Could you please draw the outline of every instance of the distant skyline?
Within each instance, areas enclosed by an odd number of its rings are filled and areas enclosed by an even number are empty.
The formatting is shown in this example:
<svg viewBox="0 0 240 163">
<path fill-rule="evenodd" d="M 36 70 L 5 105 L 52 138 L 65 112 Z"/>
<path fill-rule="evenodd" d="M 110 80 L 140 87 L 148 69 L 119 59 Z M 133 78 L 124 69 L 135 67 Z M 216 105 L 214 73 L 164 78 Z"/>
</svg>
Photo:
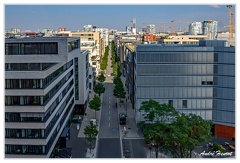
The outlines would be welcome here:
<svg viewBox="0 0 240 163">
<path fill-rule="evenodd" d="M 17 4 L 19 5 L 11 4 L 5 4 L 4 7 L 5 13 L 4 17 L 5 21 L 5 31 L 9 31 L 13 28 L 19 28 L 23 31 L 27 30 L 36 31 L 40 31 L 45 28 L 52 28 L 56 30 L 60 27 L 64 27 L 69 31 L 75 31 L 79 30 L 81 31 L 84 25 L 90 25 L 97 26 L 97 28 L 117 29 L 121 31 L 125 31 L 126 26 L 130 26 L 132 18 L 136 18 L 136 24 L 138 28 L 142 28 L 144 25 L 143 23 L 149 24 L 159 22 L 163 22 L 167 25 L 166 30 L 170 30 L 171 22 L 173 20 L 179 20 L 192 22 L 193 21 L 218 20 L 218 30 L 229 30 L 223 27 L 228 25 L 228 11 L 227 4 L 188 4 L 178 4 L 174 5 L 158 4 L 134 4 L 130 5 L 126 4 L 113 5 L 107 4 L 87 4 L 89 5 L 81 4 L 43 4 L 37 5 Z M 184 26 L 187 30 L 187 23 L 182 23 L 174 22 L 175 30 L 177 30 L 180 25 L 183 31 Z M 232 11 L 235 13 L 235 6 L 233 5 Z M 160 29 L 162 23 L 158 23 L 158 28 Z"/>
</svg>

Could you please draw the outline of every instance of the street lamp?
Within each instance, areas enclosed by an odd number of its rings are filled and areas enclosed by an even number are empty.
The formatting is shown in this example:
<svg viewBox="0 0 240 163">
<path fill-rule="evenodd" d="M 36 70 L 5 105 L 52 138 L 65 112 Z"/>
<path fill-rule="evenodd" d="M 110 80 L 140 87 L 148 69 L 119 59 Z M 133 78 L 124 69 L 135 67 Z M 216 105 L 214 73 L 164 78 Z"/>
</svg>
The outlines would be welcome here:
<svg viewBox="0 0 240 163">
<path fill-rule="evenodd" d="M 127 115 L 127 97 L 126 99 L 125 107 L 126 109 L 126 117 Z"/>
</svg>

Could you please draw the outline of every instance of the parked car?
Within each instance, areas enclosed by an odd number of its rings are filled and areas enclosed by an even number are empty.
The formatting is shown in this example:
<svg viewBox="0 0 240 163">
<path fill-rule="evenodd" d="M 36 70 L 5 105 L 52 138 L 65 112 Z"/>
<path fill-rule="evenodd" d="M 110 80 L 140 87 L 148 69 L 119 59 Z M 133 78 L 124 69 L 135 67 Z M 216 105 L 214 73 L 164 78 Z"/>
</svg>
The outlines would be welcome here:
<svg viewBox="0 0 240 163">
<path fill-rule="evenodd" d="M 122 124 L 126 124 L 126 114 L 124 113 L 119 113 L 119 123 Z"/>
</svg>

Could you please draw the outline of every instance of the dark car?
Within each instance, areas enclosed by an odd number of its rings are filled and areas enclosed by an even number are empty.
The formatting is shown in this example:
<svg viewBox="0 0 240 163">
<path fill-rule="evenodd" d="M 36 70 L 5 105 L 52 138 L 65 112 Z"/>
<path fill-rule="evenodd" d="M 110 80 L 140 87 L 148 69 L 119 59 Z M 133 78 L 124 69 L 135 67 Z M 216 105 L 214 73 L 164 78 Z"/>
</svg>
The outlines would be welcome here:
<svg viewBox="0 0 240 163">
<path fill-rule="evenodd" d="M 119 120 L 120 124 L 126 124 L 126 114 L 124 113 L 119 113 Z"/>
</svg>

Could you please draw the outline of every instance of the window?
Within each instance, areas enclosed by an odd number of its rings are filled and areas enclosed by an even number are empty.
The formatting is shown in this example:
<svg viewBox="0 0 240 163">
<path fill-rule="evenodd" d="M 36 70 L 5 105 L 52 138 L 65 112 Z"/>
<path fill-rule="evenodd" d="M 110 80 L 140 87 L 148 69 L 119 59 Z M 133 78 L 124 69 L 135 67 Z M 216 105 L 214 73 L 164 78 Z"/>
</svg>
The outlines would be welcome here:
<svg viewBox="0 0 240 163">
<path fill-rule="evenodd" d="M 173 100 L 169 100 L 168 103 L 169 105 L 173 106 Z"/>
<path fill-rule="evenodd" d="M 58 43 L 56 42 L 47 42 L 43 43 L 6 43 L 5 46 L 5 55 L 21 55 L 38 54 L 57 54 L 58 52 Z"/>
<path fill-rule="evenodd" d="M 182 108 L 187 108 L 187 100 L 183 100 L 182 103 Z"/>
<path fill-rule="evenodd" d="M 213 81 L 202 81 L 202 85 L 213 85 Z"/>
</svg>

